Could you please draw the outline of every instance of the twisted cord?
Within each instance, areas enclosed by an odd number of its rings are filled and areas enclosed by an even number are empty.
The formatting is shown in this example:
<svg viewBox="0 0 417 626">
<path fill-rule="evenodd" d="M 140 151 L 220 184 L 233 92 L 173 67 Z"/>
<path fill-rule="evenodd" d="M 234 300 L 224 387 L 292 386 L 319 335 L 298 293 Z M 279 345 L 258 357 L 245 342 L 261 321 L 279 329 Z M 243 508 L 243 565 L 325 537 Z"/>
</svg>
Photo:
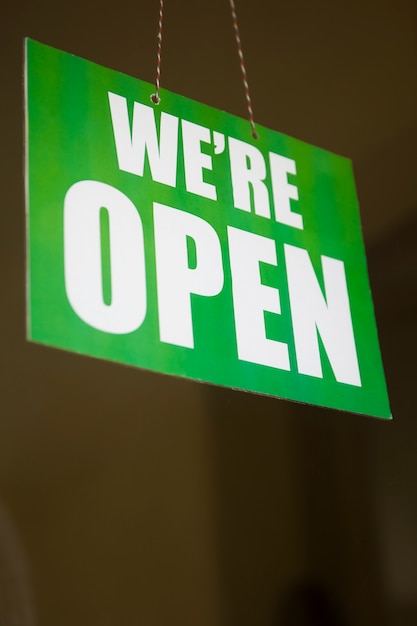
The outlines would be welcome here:
<svg viewBox="0 0 417 626">
<path fill-rule="evenodd" d="M 252 130 L 252 136 L 256 139 L 258 139 L 258 135 L 256 131 L 252 106 L 246 70 L 241 42 L 239 29 L 237 20 L 236 9 L 234 0 L 229 0 L 231 11 L 235 36 L 243 82 L 248 112 L 249 120 Z"/>
<path fill-rule="evenodd" d="M 234 0 L 229 0 L 236 42 L 243 82 L 248 112 L 248 116 L 252 131 L 252 136 L 256 139 L 258 139 L 258 135 L 256 131 L 250 93 L 247 77 L 246 67 L 245 65 L 239 29 L 237 20 L 236 9 Z M 162 37 L 163 21 L 163 0 L 160 0 L 158 28 L 157 43 L 157 62 L 155 88 L 155 93 L 151 95 L 151 101 L 157 105 L 160 103 L 159 89 L 160 90 L 161 60 Z"/>
<path fill-rule="evenodd" d="M 151 101 L 157 105 L 160 103 L 160 98 L 159 93 L 160 85 L 161 63 L 162 34 L 163 20 L 163 0 L 160 0 L 159 19 L 158 24 L 157 47 L 157 67 L 156 71 L 155 92 L 151 97 Z"/>
</svg>

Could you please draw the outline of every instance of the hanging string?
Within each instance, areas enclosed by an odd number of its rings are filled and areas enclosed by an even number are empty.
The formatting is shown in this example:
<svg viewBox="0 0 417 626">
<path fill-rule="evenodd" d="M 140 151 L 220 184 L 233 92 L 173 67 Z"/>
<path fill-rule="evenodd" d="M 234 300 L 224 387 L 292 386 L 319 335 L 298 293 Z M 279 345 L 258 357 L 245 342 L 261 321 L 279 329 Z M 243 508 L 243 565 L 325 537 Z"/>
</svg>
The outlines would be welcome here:
<svg viewBox="0 0 417 626">
<path fill-rule="evenodd" d="M 256 139 L 258 139 L 258 135 L 256 131 L 250 94 L 242 48 L 239 29 L 237 20 L 236 9 L 234 0 L 229 0 L 232 17 L 235 36 L 240 64 L 248 112 L 249 120 L 252 130 L 252 136 Z M 151 100 L 154 104 L 159 105 L 160 101 L 159 91 L 160 87 L 161 61 L 162 36 L 163 18 L 163 0 L 160 1 L 157 42 L 157 63 L 155 87 L 155 93 L 151 95 Z"/>
<path fill-rule="evenodd" d="M 235 36 L 242 75 L 249 118 L 249 120 L 252 130 L 252 136 L 256 139 L 258 139 L 258 135 L 256 131 L 253 112 L 250 95 L 245 64 L 243 54 L 241 42 L 239 29 L 237 21 L 236 9 L 234 0 L 229 0 L 231 11 Z"/>
<path fill-rule="evenodd" d="M 158 25 L 157 46 L 157 58 L 156 81 L 156 88 L 155 93 L 151 95 L 151 100 L 154 104 L 158 105 L 160 102 L 160 98 L 159 94 L 160 84 L 161 62 L 162 33 L 163 19 L 163 0 L 160 0 L 159 19 Z"/>
</svg>

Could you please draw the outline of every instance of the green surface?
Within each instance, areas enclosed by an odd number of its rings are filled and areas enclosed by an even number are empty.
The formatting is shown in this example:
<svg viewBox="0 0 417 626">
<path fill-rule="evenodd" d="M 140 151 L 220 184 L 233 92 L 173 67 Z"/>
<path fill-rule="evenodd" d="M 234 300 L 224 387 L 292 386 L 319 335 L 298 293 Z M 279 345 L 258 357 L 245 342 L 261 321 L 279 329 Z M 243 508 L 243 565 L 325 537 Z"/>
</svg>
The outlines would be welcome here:
<svg viewBox="0 0 417 626">
<path fill-rule="evenodd" d="M 271 152 L 294 159 L 297 165 L 297 175 L 287 179 L 298 186 L 299 201 L 294 203 L 294 211 L 303 216 L 304 229 L 298 229 L 234 208 L 228 149 L 218 154 L 207 144 L 202 148 L 213 156 L 213 171 L 204 170 L 204 180 L 217 186 L 217 201 L 189 193 L 185 188 L 181 133 L 179 139 L 177 186 L 172 187 L 153 181 L 146 160 L 143 177 L 119 170 L 108 98 L 109 91 L 126 97 L 132 112 L 134 101 L 149 105 L 154 86 L 36 42 L 27 39 L 27 85 L 28 329 L 29 338 L 37 342 L 92 356 L 221 385 L 309 403 L 387 418 L 391 416 L 378 343 L 351 162 L 347 159 L 258 125 L 259 140 L 252 139 L 248 121 L 163 90 L 159 107 L 154 107 L 156 120 L 164 112 L 254 145 L 266 156 Z M 65 195 L 71 186 L 81 180 L 94 180 L 107 183 L 127 196 L 138 209 L 144 229 L 147 288 L 147 311 L 145 319 L 138 329 L 128 334 L 113 334 L 99 331 L 81 320 L 69 303 L 64 280 L 63 208 Z M 337 382 L 321 341 L 320 346 L 323 378 L 300 374 L 297 370 L 284 258 L 284 243 L 307 250 L 320 282 L 322 255 L 344 262 L 361 382 L 361 387 Z M 154 201 L 195 214 L 215 228 L 222 247 L 225 286 L 215 297 L 191 296 L 194 336 L 194 349 L 163 343 L 159 336 L 153 216 Z M 262 283 L 280 288 L 281 315 L 265 312 L 266 336 L 288 343 L 291 371 L 238 360 L 227 237 L 227 225 L 276 240 L 278 266 L 260 264 Z M 111 303 L 112 289 L 110 276 L 109 219 L 104 206 L 100 213 L 104 302 Z M 187 237 L 189 268 L 196 266 L 195 242 Z"/>
</svg>

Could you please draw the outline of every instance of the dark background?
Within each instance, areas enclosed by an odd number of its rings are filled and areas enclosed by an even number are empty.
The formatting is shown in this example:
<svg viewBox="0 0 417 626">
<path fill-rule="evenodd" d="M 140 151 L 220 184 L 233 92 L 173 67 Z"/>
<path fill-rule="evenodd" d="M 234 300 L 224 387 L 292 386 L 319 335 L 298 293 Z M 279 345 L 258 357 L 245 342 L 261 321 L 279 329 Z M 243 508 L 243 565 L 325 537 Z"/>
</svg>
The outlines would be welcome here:
<svg viewBox="0 0 417 626">
<path fill-rule="evenodd" d="M 0 626 L 118 626 L 122 624 L 146 626 L 339 626 L 417 625 L 417 529 L 416 308 L 417 92 L 417 8 L 413 0 L 295 0 L 291 2 L 240 0 L 237 7 L 256 119 L 263 125 L 353 158 L 377 319 L 394 420 L 389 422 L 231 391 L 102 362 L 28 343 L 25 338 L 25 238 L 23 160 L 23 41 L 24 35 L 151 82 L 155 73 L 158 2 L 153 0 L 106 2 L 90 0 L 55 3 L 37 0 L 3 0 L 0 10 L 1 81 L 0 332 Z M 168 89 L 244 117 L 246 110 L 227 0 L 166 0 L 161 84 Z"/>
</svg>

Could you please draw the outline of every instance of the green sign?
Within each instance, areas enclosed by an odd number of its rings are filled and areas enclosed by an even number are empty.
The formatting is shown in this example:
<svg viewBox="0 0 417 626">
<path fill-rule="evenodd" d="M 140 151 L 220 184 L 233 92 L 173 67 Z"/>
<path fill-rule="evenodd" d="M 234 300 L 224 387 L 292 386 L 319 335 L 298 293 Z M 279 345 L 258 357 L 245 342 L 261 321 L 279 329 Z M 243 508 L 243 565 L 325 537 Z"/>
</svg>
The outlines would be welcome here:
<svg viewBox="0 0 417 626">
<path fill-rule="evenodd" d="M 162 89 L 159 107 L 150 101 L 154 86 L 28 39 L 26 68 L 28 253 L 28 336 L 34 341 L 88 355 L 225 386 L 386 418 L 390 415 L 369 284 L 351 161 L 258 125 L 259 140 L 252 139 L 249 122 Z"/>
</svg>

